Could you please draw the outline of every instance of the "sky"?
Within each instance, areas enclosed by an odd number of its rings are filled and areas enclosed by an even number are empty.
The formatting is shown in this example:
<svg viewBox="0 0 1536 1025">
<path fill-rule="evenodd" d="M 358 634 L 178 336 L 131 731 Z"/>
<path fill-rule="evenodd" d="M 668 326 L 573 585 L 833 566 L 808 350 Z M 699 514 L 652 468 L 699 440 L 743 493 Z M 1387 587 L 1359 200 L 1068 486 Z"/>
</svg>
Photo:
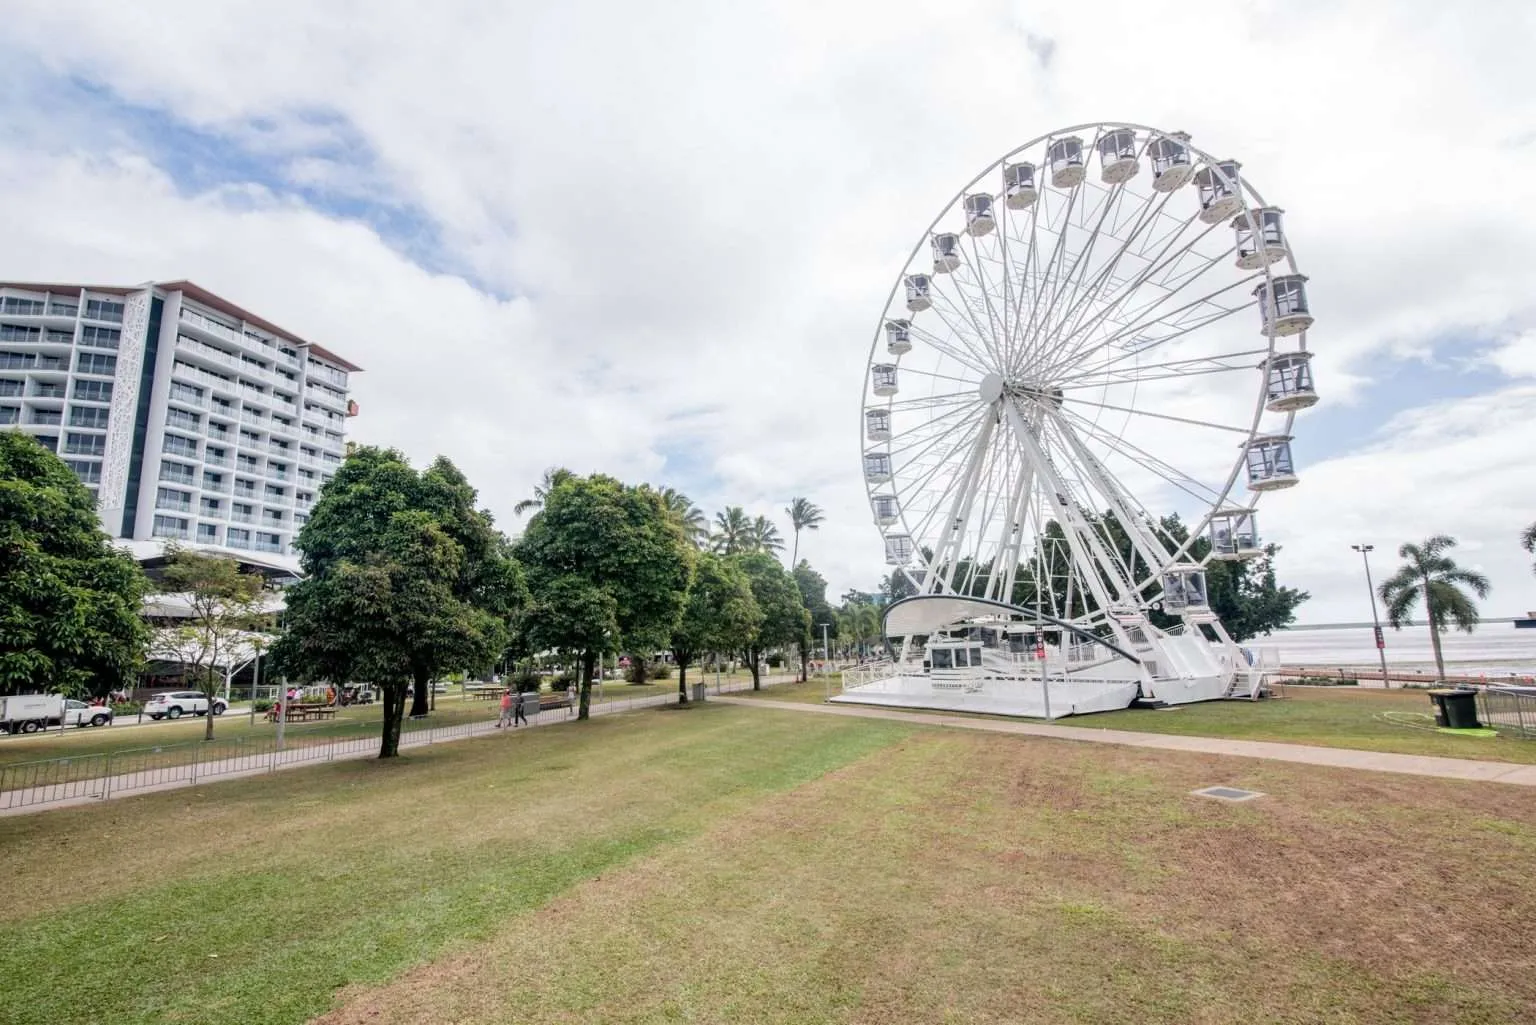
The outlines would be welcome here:
<svg viewBox="0 0 1536 1025">
<path fill-rule="evenodd" d="M 1322 403 L 1297 418 L 1299 486 L 1264 500 L 1260 528 L 1281 547 L 1279 578 L 1314 595 L 1298 616 L 1305 623 L 1367 619 L 1363 577 L 1350 543 L 1374 543 L 1378 579 L 1402 542 L 1443 531 L 1495 585 L 1484 613 L 1503 617 L 1536 608 L 1536 576 L 1516 540 L 1536 504 L 1536 96 L 1525 70 L 1536 41 L 1536 7 L 1518 0 L 1483 0 L 1475 16 L 1419 0 L 1169 5 L 955 0 L 952 4 L 570 0 L 564 3 L 220 1 L 10 0 L 0 90 L 0 278 L 117 283 L 187 278 L 355 361 L 353 440 L 398 447 L 423 464 L 441 452 L 462 466 L 504 528 L 549 465 L 678 487 L 710 514 L 730 503 L 779 519 L 793 495 L 823 506 L 827 522 L 799 547 L 838 592 L 875 587 L 886 568 L 861 481 L 859 419 L 871 338 L 909 248 L 963 183 L 1013 146 L 1066 125 L 1108 118 L 1188 131 L 1201 148 L 1235 156 L 1268 200 L 1279 205 L 1318 320 L 1309 335 Z"/>
</svg>

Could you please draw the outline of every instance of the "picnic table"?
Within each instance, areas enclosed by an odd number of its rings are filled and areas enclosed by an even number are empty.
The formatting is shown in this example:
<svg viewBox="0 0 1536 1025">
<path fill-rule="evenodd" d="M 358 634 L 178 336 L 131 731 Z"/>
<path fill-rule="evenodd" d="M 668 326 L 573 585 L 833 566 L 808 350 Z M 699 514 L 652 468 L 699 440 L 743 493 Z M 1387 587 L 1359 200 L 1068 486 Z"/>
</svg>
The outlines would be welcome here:
<svg viewBox="0 0 1536 1025">
<path fill-rule="evenodd" d="M 470 697 L 477 700 L 491 700 L 497 698 L 504 692 L 505 688 L 500 686 L 472 686 L 465 688 L 465 693 Z"/>
<path fill-rule="evenodd" d="M 319 721 L 333 719 L 337 711 L 336 707 L 323 703 L 293 703 L 288 706 L 282 716 L 285 722 Z M 266 713 L 266 719 L 276 722 L 279 716 L 279 708 L 275 706 Z"/>
</svg>

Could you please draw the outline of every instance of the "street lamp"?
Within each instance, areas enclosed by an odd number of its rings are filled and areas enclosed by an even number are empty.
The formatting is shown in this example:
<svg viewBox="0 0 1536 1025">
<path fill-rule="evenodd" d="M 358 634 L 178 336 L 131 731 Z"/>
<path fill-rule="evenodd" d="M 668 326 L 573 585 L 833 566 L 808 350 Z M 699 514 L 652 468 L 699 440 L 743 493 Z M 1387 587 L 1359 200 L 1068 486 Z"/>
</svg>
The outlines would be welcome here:
<svg viewBox="0 0 1536 1025">
<path fill-rule="evenodd" d="M 1374 546 L 1369 544 L 1353 544 L 1351 548 L 1361 554 L 1365 572 L 1372 611 L 1374 638 L 1380 662 L 1382 678 L 1384 688 L 1390 688 L 1390 684 L 1384 650 L 1384 637 L 1379 618 L 1374 588 L 1371 577 L 1368 556 L 1370 552 L 1374 550 Z"/>
</svg>

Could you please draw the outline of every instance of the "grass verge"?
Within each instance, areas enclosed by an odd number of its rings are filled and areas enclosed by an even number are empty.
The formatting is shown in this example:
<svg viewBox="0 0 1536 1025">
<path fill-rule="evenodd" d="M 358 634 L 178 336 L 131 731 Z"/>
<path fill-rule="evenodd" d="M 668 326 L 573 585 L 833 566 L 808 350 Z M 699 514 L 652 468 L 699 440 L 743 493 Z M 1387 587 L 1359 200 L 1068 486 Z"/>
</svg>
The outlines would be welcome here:
<svg viewBox="0 0 1536 1025">
<path fill-rule="evenodd" d="M 14 892 L 32 896 L 0 907 L 8 939 L 0 950 L 0 976 L 9 980 L 5 1008 L 8 1022 L 299 1022 L 325 1010 L 338 987 L 383 981 L 456 945 L 471 942 L 577 885 L 649 852 L 683 841 L 772 793 L 812 780 L 906 735 L 902 724 L 803 723 L 800 716 L 761 716 L 721 707 L 597 719 L 578 728 L 529 731 L 414 752 L 395 763 L 350 762 L 5 821 L 0 848 Z"/>
</svg>

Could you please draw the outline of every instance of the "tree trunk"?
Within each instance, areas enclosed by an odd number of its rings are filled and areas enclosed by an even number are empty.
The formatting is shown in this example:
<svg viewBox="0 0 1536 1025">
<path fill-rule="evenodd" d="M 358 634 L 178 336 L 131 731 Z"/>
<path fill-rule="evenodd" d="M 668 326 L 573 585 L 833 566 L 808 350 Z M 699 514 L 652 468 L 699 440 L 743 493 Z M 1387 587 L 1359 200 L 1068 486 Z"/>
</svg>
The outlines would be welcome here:
<svg viewBox="0 0 1536 1025">
<path fill-rule="evenodd" d="M 429 714 L 430 673 L 423 669 L 416 669 L 414 677 L 414 684 L 410 714 L 411 718 L 425 717 Z"/>
<path fill-rule="evenodd" d="M 592 682 L 595 666 L 595 653 L 591 651 L 584 651 L 579 658 L 581 667 L 580 676 L 578 720 L 587 720 L 590 716 L 590 701 Z"/>
<path fill-rule="evenodd" d="M 1446 683 L 1441 642 L 1435 609 L 1431 603 L 1431 594 L 1427 579 L 1424 588 L 1424 594 L 1426 610 L 1426 616 L 1431 634 L 1432 646 L 1436 664 L 1438 681 L 1443 688 Z"/>
<path fill-rule="evenodd" d="M 649 677 L 648 669 L 649 669 L 648 661 L 644 655 L 638 656 L 632 653 L 630 657 L 631 659 L 631 665 L 634 677 L 633 682 L 637 684 L 642 684 L 646 683 Z"/>
<path fill-rule="evenodd" d="M 205 742 L 211 742 L 214 738 L 214 724 L 213 703 L 218 693 L 218 688 L 213 679 L 211 669 L 205 682 L 208 686 L 203 690 L 208 706 L 205 716 Z"/>
<path fill-rule="evenodd" d="M 808 663 L 809 659 L 808 650 L 808 645 L 802 642 L 799 646 L 800 661 L 801 665 L 800 678 L 799 682 L 804 683 L 808 681 Z"/>
<path fill-rule="evenodd" d="M 792 573 L 797 563 L 798 549 L 799 529 L 795 529 L 794 534 L 794 540 L 792 550 L 792 555 L 789 567 Z"/>
<path fill-rule="evenodd" d="M 748 663 L 753 679 L 753 691 L 761 690 L 760 674 L 761 650 L 756 647 L 750 647 L 747 652 Z"/>
<path fill-rule="evenodd" d="M 397 757 L 407 685 L 399 683 L 385 683 L 383 687 L 383 722 L 380 755 L 381 759 Z"/>
<path fill-rule="evenodd" d="M 678 680 L 679 704 L 684 705 L 688 703 L 689 699 L 686 687 L 686 673 L 688 662 L 681 659 L 677 659 L 678 673 Z"/>
</svg>

